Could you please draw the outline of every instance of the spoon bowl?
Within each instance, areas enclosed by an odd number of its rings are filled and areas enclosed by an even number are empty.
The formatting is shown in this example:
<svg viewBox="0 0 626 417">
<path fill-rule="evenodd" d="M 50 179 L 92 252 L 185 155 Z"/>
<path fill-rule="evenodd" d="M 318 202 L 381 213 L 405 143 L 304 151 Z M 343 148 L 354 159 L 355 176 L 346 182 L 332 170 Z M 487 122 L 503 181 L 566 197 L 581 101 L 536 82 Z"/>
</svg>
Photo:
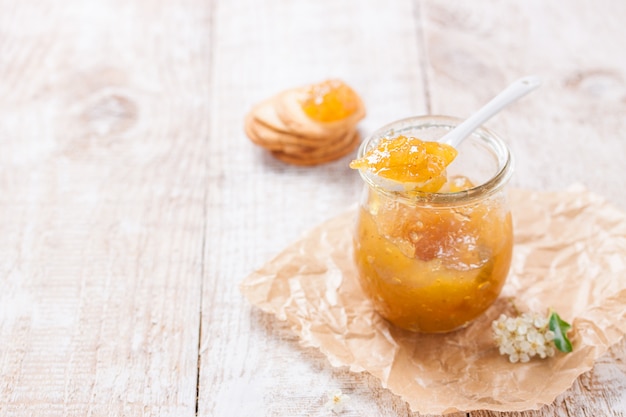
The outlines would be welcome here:
<svg viewBox="0 0 626 417">
<path fill-rule="evenodd" d="M 537 88 L 541 85 L 541 80 L 536 76 L 527 76 L 517 80 L 511 84 L 481 108 L 475 113 L 439 139 L 437 141 L 441 143 L 447 144 L 457 149 L 463 141 L 467 137 L 485 122 L 509 105 L 518 100 Z M 362 172 L 370 181 L 380 187 L 393 192 L 405 192 L 415 190 L 419 187 L 421 187 L 426 183 L 418 183 L 400 182 L 382 177 L 370 171 L 364 170 Z"/>
</svg>

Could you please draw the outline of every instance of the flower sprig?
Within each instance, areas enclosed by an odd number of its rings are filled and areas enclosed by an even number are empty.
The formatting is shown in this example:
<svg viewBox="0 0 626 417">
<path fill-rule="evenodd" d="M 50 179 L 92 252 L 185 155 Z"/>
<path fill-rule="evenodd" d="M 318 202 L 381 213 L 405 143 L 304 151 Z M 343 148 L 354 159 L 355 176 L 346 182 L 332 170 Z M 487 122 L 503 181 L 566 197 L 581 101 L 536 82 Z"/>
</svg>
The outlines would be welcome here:
<svg viewBox="0 0 626 417">
<path fill-rule="evenodd" d="M 328 400 L 324 405 L 326 409 L 331 411 L 337 414 L 342 412 L 350 401 L 350 396 L 345 394 L 339 389 L 338 389 L 328 394 Z"/>
<path fill-rule="evenodd" d="M 554 356 L 557 349 L 563 352 L 572 352 L 572 345 L 567 337 L 567 333 L 572 326 L 560 318 L 557 313 L 552 312 L 548 317 L 535 313 L 525 313 L 515 317 L 510 317 L 504 314 L 492 323 L 494 339 L 501 355 L 508 355 L 510 362 L 527 362 L 532 358 L 536 356 L 543 358 Z"/>
</svg>

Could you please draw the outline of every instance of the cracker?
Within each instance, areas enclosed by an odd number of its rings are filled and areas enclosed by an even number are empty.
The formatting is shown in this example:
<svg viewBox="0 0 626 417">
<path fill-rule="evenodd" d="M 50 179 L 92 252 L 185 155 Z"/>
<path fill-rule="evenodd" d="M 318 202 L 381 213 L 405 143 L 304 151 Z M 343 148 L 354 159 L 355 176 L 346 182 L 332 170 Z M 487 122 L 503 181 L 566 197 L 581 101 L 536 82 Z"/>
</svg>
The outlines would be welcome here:
<svg viewBox="0 0 626 417">
<path fill-rule="evenodd" d="M 294 134 L 276 130 L 260 121 L 257 117 L 253 117 L 251 122 L 253 129 L 259 136 L 263 137 L 265 141 L 273 143 L 310 146 L 314 147 L 323 145 L 324 140 L 320 139 L 305 138 Z"/>
<path fill-rule="evenodd" d="M 290 89 L 278 95 L 275 102 L 275 110 L 278 116 L 285 126 L 292 132 L 300 136 L 315 138 L 322 138 L 332 135 L 339 135 L 345 133 L 356 125 L 359 120 L 363 118 L 365 113 L 363 105 L 359 98 L 359 104 L 356 112 L 344 119 L 333 122 L 319 122 L 309 118 L 303 110 L 301 104 L 307 97 L 307 91 L 304 87 L 297 89 Z"/>
<path fill-rule="evenodd" d="M 249 113 L 244 120 L 244 130 L 249 139 L 254 143 L 269 150 L 282 150 L 283 148 L 282 144 L 278 142 L 268 141 L 265 136 L 259 133 L 256 128 L 257 124 L 252 116 Z"/>
<path fill-rule="evenodd" d="M 350 145 L 355 139 L 356 130 L 350 130 L 339 138 L 330 143 L 326 143 L 322 146 L 314 147 L 307 147 L 301 152 L 297 153 L 307 155 L 311 157 L 315 157 L 322 156 L 326 154 L 334 154 L 342 151 L 346 147 Z M 298 154 L 293 156 L 299 156 Z M 358 133 L 357 136 L 358 139 Z"/>
<path fill-rule="evenodd" d="M 253 107 L 249 114 L 253 114 L 255 119 L 272 129 L 279 132 L 290 133 L 290 130 L 277 115 L 276 108 L 276 101 L 277 97 L 276 96 L 259 103 Z"/>
<path fill-rule="evenodd" d="M 307 99 L 309 86 L 287 90 L 254 106 L 245 118 L 245 132 L 252 142 L 267 149 L 277 158 L 285 162 L 297 165 L 308 166 L 329 162 L 344 156 L 356 148 L 360 142 L 360 137 L 355 128 L 358 121 L 364 117 L 365 113 L 364 105 L 357 94 L 357 109 L 353 114 L 341 120 L 333 122 L 321 122 L 308 117 L 302 108 L 302 102 Z"/>
<path fill-rule="evenodd" d="M 278 151 L 273 151 L 271 152 L 273 156 L 282 161 L 293 165 L 304 166 L 312 166 L 330 162 L 338 159 L 352 152 L 360 143 L 360 136 L 357 131 L 353 131 L 349 137 L 350 139 L 342 148 L 338 149 L 331 153 L 313 154 L 315 153 L 294 155 Z"/>
</svg>

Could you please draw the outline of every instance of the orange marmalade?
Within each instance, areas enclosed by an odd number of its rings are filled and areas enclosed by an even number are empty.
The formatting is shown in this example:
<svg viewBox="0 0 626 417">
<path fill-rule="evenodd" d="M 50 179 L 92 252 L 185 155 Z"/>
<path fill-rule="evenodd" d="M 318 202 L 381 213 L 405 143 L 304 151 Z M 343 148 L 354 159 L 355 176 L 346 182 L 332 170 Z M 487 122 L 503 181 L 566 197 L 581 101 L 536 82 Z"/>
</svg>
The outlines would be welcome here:
<svg viewBox="0 0 626 417">
<path fill-rule="evenodd" d="M 368 151 L 366 155 L 350 163 L 350 167 L 354 169 L 364 169 L 372 171 L 375 175 L 404 184 L 411 184 L 411 190 L 434 192 L 438 192 L 447 181 L 446 174 L 446 168 L 454 159 L 457 155 L 457 151 L 449 145 L 423 141 L 417 138 L 400 135 L 392 139 L 384 138 L 373 148 Z"/>
<path fill-rule="evenodd" d="M 321 122 L 332 122 L 342 120 L 350 116 L 356 112 L 359 106 L 359 100 L 355 92 L 346 84 L 339 80 L 328 80 L 313 85 L 308 89 L 306 99 L 302 104 L 302 108 L 305 114 L 312 119 Z"/>
<path fill-rule="evenodd" d="M 492 137 L 484 141 L 485 132 L 467 138 L 459 150 L 458 158 L 464 158 L 464 147 L 468 141 L 469 164 L 466 160 L 460 165 L 465 172 L 458 172 L 451 163 L 456 157 L 456 150 L 431 142 L 424 142 L 411 135 L 400 135 L 390 138 L 375 138 L 375 143 L 364 143 L 358 159 L 350 165 L 360 170 L 368 185 L 359 211 L 354 242 L 355 256 L 361 286 L 377 311 L 390 322 L 405 329 L 422 332 L 447 332 L 464 326 L 484 312 L 497 298 L 503 286 L 510 267 L 513 243 L 512 221 L 503 187 L 507 180 L 510 168 L 508 151 L 505 146 L 506 155 L 477 155 L 482 152 L 489 154 Z M 396 181 L 421 183 L 420 194 L 386 190 L 378 184 L 367 179 L 364 170 Z M 487 177 L 475 174 L 471 165 L 475 162 L 482 171 L 489 160 L 494 167 Z M 432 124 L 432 116 L 413 120 L 418 126 L 427 118 L 427 130 Z M 494 136 L 497 146 L 493 153 L 501 152 L 499 139 Z"/>
</svg>

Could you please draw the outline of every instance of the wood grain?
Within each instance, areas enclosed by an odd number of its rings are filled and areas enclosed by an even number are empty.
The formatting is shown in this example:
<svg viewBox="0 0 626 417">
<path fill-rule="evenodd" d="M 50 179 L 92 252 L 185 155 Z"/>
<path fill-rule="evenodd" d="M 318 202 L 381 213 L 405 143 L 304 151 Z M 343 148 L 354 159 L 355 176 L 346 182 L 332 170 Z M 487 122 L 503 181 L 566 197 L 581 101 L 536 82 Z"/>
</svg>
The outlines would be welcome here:
<svg viewBox="0 0 626 417">
<path fill-rule="evenodd" d="M 626 37 L 622 35 L 622 17 L 626 15 L 626 3 L 614 1 L 591 2 L 577 1 L 565 7 L 555 2 L 486 1 L 479 5 L 449 1 L 425 1 L 423 7 L 424 29 L 427 54 L 429 87 L 433 113 L 467 115 L 512 81 L 525 74 L 537 73 L 545 80 L 541 88 L 487 123 L 509 143 L 516 158 L 516 172 L 512 185 L 541 189 L 561 189 L 573 183 L 581 183 L 622 209 L 626 209 L 626 194 L 614 191 L 624 189 L 626 170 L 621 160 L 626 153 L 626 142 L 620 133 L 626 130 L 626 59 L 618 51 L 626 48 Z M 591 372 L 584 375 L 551 405 L 534 412 L 520 413 L 476 412 L 475 416 L 573 416 L 624 415 L 626 411 L 626 376 L 624 369 L 626 342 L 622 341 L 603 357 Z"/>
<path fill-rule="evenodd" d="M 509 143 L 516 158 L 516 174 L 512 182 L 516 186 L 555 190 L 562 189 L 573 183 L 581 183 L 626 210 L 626 194 L 615 191 L 624 189 L 626 169 L 620 161 L 626 153 L 626 143 L 621 133 L 626 127 L 626 60 L 620 52 L 626 48 L 626 36 L 622 35 L 626 3 L 610 0 L 596 2 L 574 1 L 566 7 L 557 2 L 536 0 L 524 2 L 491 0 L 482 2 L 480 6 L 452 1 L 426 1 L 423 8 L 430 94 L 434 113 L 467 115 L 494 95 L 504 86 L 525 74 L 538 74 L 543 80 L 542 87 L 487 123 Z"/>
<path fill-rule="evenodd" d="M 0 12 L 0 187 L 0 398 L 0 416 L 83 416 L 128 415 L 190 416 L 195 414 L 197 357 L 203 239 L 208 97 L 208 60 L 203 60 L 211 42 L 207 25 L 210 8 L 203 2 L 129 2 L 113 0 L 86 2 L 76 0 L 55 4 L 39 1 L 1 3 Z"/>
<path fill-rule="evenodd" d="M 391 120 L 428 111 L 460 115 L 467 114 L 515 78 L 538 69 L 518 65 L 516 53 L 525 49 L 524 36 L 515 37 L 514 19 L 496 21 L 513 4 L 467 4 L 460 8 L 457 2 L 416 2 L 392 17 L 384 6 L 372 4 L 358 8 L 353 5 L 332 6 L 333 19 L 324 23 L 323 11 L 331 13 L 331 6 L 302 6 L 295 9 L 278 2 L 265 2 L 251 12 L 244 6 L 218 4 L 215 45 L 223 64 L 215 68 L 216 93 L 220 102 L 238 101 L 231 111 L 224 107 L 215 121 L 213 137 L 236 136 L 243 114 L 251 104 L 286 87 L 322 78 L 335 66 L 346 72 L 347 81 L 356 80 L 355 87 L 364 94 L 370 110 L 364 132 Z M 209 208 L 220 214 L 228 229 L 210 228 L 208 236 L 219 236 L 206 249 L 216 257 L 209 264 L 221 278 L 208 277 L 203 308 L 203 341 L 200 387 L 200 415 L 248 415 L 253 410 L 265 410 L 265 415 L 320 415 L 325 393 L 338 386 L 349 392 L 356 402 L 346 415 L 413 415 L 404 403 L 369 377 L 332 369 L 318 352 L 298 348 L 295 339 L 283 325 L 243 305 L 236 290 L 237 278 L 245 276 L 251 264 L 258 266 L 312 225 L 336 213 L 336 208 L 349 204 L 355 186 L 347 179 L 321 173 L 336 170 L 337 164 L 313 170 L 300 170 L 278 164 L 254 148 L 245 155 L 222 155 L 227 162 L 212 162 L 225 175 L 220 177 L 219 206 Z M 581 159 L 578 148 L 561 151 L 563 164 L 550 164 L 554 150 L 538 157 L 534 146 L 545 141 L 535 135 L 533 143 L 522 142 L 514 152 L 536 159 L 529 168 L 522 165 L 522 178 L 515 185 L 557 189 L 585 178 L 569 178 L 560 168 Z M 610 415 L 624 407 L 619 393 L 603 391 L 599 383 L 593 391 L 572 389 L 552 405 L 527 415 L 585 415 L 577 408 L 582 404 Z M 522 102 L 510 113 L 522 119 L 506 119 L 505 129 L 496 125 L 498 131 L 530 132 L 529 120 L 540 115 L 541 129 L 554 134 L 561 127 L 536 98 L 526 98 L 527 112 L 522 111 Z M 528 16 L 541 15 L 538 30 L 542 35 L 560 16 L 544 17 L 542 7 L 534 2 Z M 621 372 L 604 373 L 598 368 L 591 374 L 615 387 L 624 386 Z M 238 55 L 235 46 L 245 41 L 235 27 L 246 27 L 255 34 L 255 40 L 248 39 L 247 56 Z M 561 109 L 555 101 L 562 97 L 548 84 L 547 89 L 562 121 L 575 117 L 571 108 Z M 586 156 L 612 158 L 623 146 L 611 140 L 607 146 Z M 408 106 L 397 99 L 413 89 L 420 91 L 424 100 L 419 106 Z M 492 42 L 491 51 L 484 55 L 461 51 L 465 47 L 488 43 L 481 36 Z M 612 187 L 594 173 L 589 186 L 601 193 Z M 227 333 L 238 349 L 210 342 Z M 598 134 L 602 130 L 579 131 L 569 126 L 566 134 L 576 134 L 580 144 L 585 134 Z M 235 269 L 224 254 L 229 252 L 241 255 L 241 265 Z M 620 346 L 602 360 L 613 365 L 621 355 Z M 351 24 L 340 32 L 334 25 L 349 13 Z M 548 77 L 563 73 L 561 67 L 544 64 Z M 225 318 L 222 305 L 228 303 L 240 312 Z M 211 143 L 213 158 L 219 158 L 221 145 Z M 404 30 L 403 36 L 380 34 L 385 30 Z M 368 25 L 372 9 L 377 11 L 376 25 Z M 487 15 L 488 28 L 481 28 L 484 10 L 491 10 Z M 374 96 L 372 88 L 383 84 L 386 91 Z M 619 181 L 619 164 L 614 167 L 613 185 Z M 349 32 L 358 31 L 359 38 L 368 40 L 366 47 Z M 569 100 L 585 101 L 585 94 L 574 94 Z M 410 29 L 402 29 L 409 15 L 414 20 Z M 455 84 L 445 78 L 449 71 L 455 71 Z M 352 65 L 345 56 L 356 64 L 367 55 L 367 65 Z M 397 39 L 391 46 L 383 40 L 388 35 Z M 225 246 L 220 234 L 227 235 L 232 246 Z M 340 184 L 343 195 L 327 186 Z M 600 392 L 613 401 L 596 400 Z M 335 36 L 344 41 L 340 45 L 328 40 Z M 574 9 L 568 17 L 583 19 Z M 501 71 L 494 62 L 508 62 Z M 456 22 L 448 16 L 461 13 Z M 539 53 L 549 56 L 553 52 L 545 49 Z M 271 26 L 268 21 L 279 21 L 281 25 Z M 468 28 L 458 24 L 469 19 Z M 387 111 L 383 118 L 373 112 Z M 229 166 L 234 157 L 239 166 Z M 496 415 L 485 411 L 474 415 Z M 455 47 L 446 50 L 444 41 Z M 426 67 L 427 75 L 416 70 Z M 574 35 L 569 44 L 577 44 Z M 614 109 L 609 117 L 618 117 Z M 220 279 L 229 283 L 220 287 Z M 311 193 L 313 186 L 321 192 Z"/>
<path fill-rule="evenodd" d="M 334 77 L 342 78 L 362 94 L 369 106 L 366 121 L 359 126 L 364 133 L 399 116 L 407 116 L 425 111 L 418 48 L 414 40 L 418 31 L 412 1 L 398 1 L 390 8 L 385 1 L 303 2 L 235 0 L 218 2 L 215 10 L 214 49 L 216 56 L 211 89 L 215 106 L 212 121 L 206 259 L 207 268 L 204 280 L 199 397 L 199 415 L 208 416 L 307 416 L 324 415 L 325 395 L 334 388 L 341 387 L 356 397 L 353 413 L 387 416 L 406 415 L 409 408 L 368 375 L 356 375 L 330 367 L 326 359 L 314 350 L 300 348 L 293 336 L 283 325 L 251 308 L 238 291 L 238 282 L 311 227 L 343 211 L 357 200 L 360 192 L 359 177 L 347 167 L 350 156 L 320 167 L 302 168 L 285 165 L 250 143 L 243 133 L 243 117 L 252 105 L 284 89 Z M 390 48 L 390 39 L 401 40 Z"/>
<path fill-rule="evenodd" d="M 623 157 L 626 153 L 626 68 L 625 3 L 615 0 L 558 2 L 554 1 L 354 0 L 287 1 L 283 0 L 80 1 L 0 0 L 0 416 L 328 416 L 323 406 L 329 392 L 339 387 L 353 398 L 343 416 L 419 416 L 373 377 L 333 368 L 316 349 L 304 348 L 285 324 L 251 307 L 238 292 L 238 283 L 308 229 L 350 207 L 360 197 L 360 179 L 346 167 L 350 157 L 320 167 L 300 168 L 283 164 L 250 143 L 243 133 L 243 117 L 252 105 L 284 89 L 337 76 L 361 93 L 369 112 L 359 129 L 365 135 L 384 123 L 403 117 L 430 112 L 466 116 L 513 79 L 531 72 L 544 76 L 545 86 L 488 123 L 509 142 L 518 160 L 514 185 L 542 189 L 560 189 L 579 181 L 625 210 Z M 626 416 L 626 341 L 622 341 L 551 405 L 525 413 L 461 412 L 452 416 Z"/>
</svg>

